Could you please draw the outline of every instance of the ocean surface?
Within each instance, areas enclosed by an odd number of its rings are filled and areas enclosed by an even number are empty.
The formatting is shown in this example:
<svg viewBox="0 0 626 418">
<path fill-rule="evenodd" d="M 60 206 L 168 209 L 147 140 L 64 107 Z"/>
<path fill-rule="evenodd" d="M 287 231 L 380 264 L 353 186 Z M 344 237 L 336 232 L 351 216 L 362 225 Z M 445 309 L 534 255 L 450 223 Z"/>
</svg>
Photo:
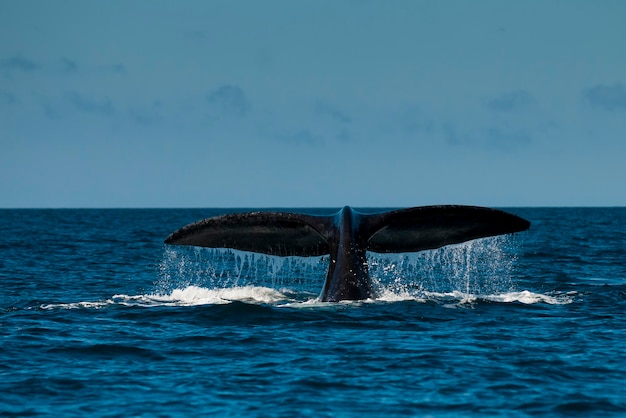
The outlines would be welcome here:
<svg viewBox="0 0 626 418">
<path fill-rule="evenodd" d="M 507 208 L 533 223 L 525 233 L 480 240 L 423 253 L 367 256 L 379 296 L 374 300 L 322 304 L 316 299 L 323 285 L 328 258 L 281 258 L 241 252 L 164 246 L 163 239 L 171 232 L 188 223 L 231 210 L 220 209 L 74 210 L 0 210 L 0 416 L 192 416 L 309 417 L 418 416 L 626 416 L 626 208 Z M 335 210 L 298 210 L 311 213 L 329 213 Z"/>
</svg>

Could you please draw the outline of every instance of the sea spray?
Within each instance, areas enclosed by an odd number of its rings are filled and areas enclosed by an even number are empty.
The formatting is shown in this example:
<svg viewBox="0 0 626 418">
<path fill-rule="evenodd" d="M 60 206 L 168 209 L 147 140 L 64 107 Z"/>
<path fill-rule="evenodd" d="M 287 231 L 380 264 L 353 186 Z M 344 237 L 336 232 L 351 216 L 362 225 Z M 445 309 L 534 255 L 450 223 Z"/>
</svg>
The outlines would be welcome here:
<svg viewBox="0 0 626 418">
<path fill-rule="evenodd" d="M 484 295 L 510 292 L 515 289 L 514 271 L 517 247 L 512 236 L 500 236 L 471 241 L 465 243 L 417 253 L 389 254 L 367 253 L 371 276 L 380 293 L 389 292 L 423 298 L 426 293 L 451 293 L 458 292 L 468 295 Z"/>
<path fill-rule="evenodd" d="M 159 267 L 159 279 L 155 284 L 157 294 L 170 294 L 173 290 L 194 286 L 205 287 L 210 289 L 249 286 L 267 287 L 277 289 L 286 288 L 294 291 L 317 294 L 322 287 L 328 264 L 328 257 L 280 257 L 228 249 L 212 249 L 196 247 L 176 247 L 166 246 Z"/>
<path fill-rule="evenodd" d="M 510 236 L 497 236 L 417 253 L 383 254 L 367 252 L 369 271 L 378 294 L 392 294 L 422 299 L 426 293 L 448 293 L 459 292 L 466 295 L 483 295 L 507 293 L 515 290 L 514 269 L 517 248 L 515 238 Z M 174 290 L 194 286 L 216 289 L 246 286 L 256 286 L 318 294 L 323 285 L 329 262 L 329 257 L 279 257 L 228 249 L 213 249 L 194 247 L 178 247 L 166 246 L 159 267 L 159 280 L 155 285 L 157 294 L 169 295 Z"/>
</svg>

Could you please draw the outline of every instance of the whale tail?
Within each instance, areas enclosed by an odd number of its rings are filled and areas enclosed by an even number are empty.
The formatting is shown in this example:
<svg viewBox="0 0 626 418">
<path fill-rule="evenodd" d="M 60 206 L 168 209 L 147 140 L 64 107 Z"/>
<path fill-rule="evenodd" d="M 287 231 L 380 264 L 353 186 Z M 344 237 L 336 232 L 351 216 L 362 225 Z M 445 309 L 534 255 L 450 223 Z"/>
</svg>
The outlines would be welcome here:
<svg viewBox="0 0 626 418">
<path fill-rule="evenodd" d="M 519 232 L 529 228 L 529 222 L 517 216 L 499 210 L 468 206 L 426 206 L 372 214 L 357 212 L 346 206 L 334 215 L 318 216 L 284 212 L 256 212 L 231 214 L 208 218 L 181 228 L 166 238 L 165 243 L 215 248 L 229 248 L 280 256 L 313 256 L 330 255 L 329 268 L 320 298 L 324 301 L 357 300 L 371 298 L 375 295 L 367 264 L 366 251 L 384 253 L 416 252 L 484 237 Z"/>
<path fill-rule="evenodd" d="M 358 224 L 356 233 L 367 251 L 382 253 L 416 252 L 436 248 L 480 238 L 525 231 L 531 224 L 524 219 L 512 214 L 494 209 L 472 206 L 445 205 L 418 207 L 379 213 L 362 213 L 353 211 Z M 338 227 L 338 214 L 320 216 L 286 212 L 249 212 L 229 214 L 205 219 L 186 226 L 169 235 L 165 240 L 165 244 L 220 248 L 229 248 L 280 256 L 318 256 L 329 254 Z"/>
</svg>

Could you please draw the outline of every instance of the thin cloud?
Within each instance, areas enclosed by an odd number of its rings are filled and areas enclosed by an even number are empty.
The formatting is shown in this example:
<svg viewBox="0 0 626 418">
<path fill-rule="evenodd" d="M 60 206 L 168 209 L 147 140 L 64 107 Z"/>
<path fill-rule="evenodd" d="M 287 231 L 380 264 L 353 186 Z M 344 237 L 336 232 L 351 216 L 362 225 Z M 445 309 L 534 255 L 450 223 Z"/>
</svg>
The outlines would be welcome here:
<svg viewBox="0 0 626 418">
<path fill-rule="evenodd" d="M 16 104 L 17 100 L 16 96 L 12 93 L 8 91 L 4 90 L 0 90 L 0 103 L 11 105 Z"/>
<path fill-rule="evenodd" d="M 303 124 L 297 124 L 301 126 L 295 126 L 267 132 L 267 137 L 287 144 L 299 144 L 311 147 L 317 148 L 324 145 L 327 140 L 326 135 L 314 126 Z"/>
<path fill-rule="evenodd" d="M 503 129 L 499 127 L 490 127 L 485 130 L 483 134 L 487 146 L 506 151 L 512 150 L 516 148 L 530 144 L 532 139 L 529 133 L 523 130 L 518 130 L 516 131 Z"/>
<path fill-rule="evenodd" d="M 124 76 L 128 75 L 128 70 L 125 65 L 119 63 L 114 64 L 106 64 L 100 65 L 93 67 L 84 68 L 85 71 L 90 71 L 98 73 L 100 75 L 111 75 L 109 74 Z M 83 69 L 83 66 L 80 67 Z"/>
<path fill-rule="evenodd" d="M 622 83 L 617 83 L 613 85 L 605 85 L 599 84 L 587 89 L 583 90 L 582 93 L 584 100 L 594 107 L 609 111 L 626 110 L 626 88 Z"/>
<path fill-rule="evenodd" d="M 78 70 L 78 66 L 75 61 L 72 60 L 66 57 L 61 57 L 61 61 L 64 71 L 68 73 L 72 73 L 77 71 Z"/>
<path fill-rule="evenodd" d="M 417 135 L 431 135 L 435 129 L 435 122 L 424 114 L 418 106 L 413 105 L 411 106 L 407 106 L 404 110 L 399 113 L 396 123 L 403 134 L 413 138 Z"/>
<path fill-rule="evenodd" d="M 126 68 L 123 64 L 118 64 L 120 63 L 116 64 L 111 67 L 114 74 L 126 75 L 128 72 Z"/>
<path fill-rule="evenodd" d="M 330 141 L 349 142 L 353 140 L 353 119 L 350 115 L 327 103 L 322 101 L 318 101 L 313 108 L 313 118 L 311 128 L 317 135 Z"/>
<path fill-rule="evenodd" d="M 444 123 L 441 127 L 445 140 L 449 145 L 456 146 L 471 145 L 472 141 L 467 134 L 459 134 L 457 128 L 454 124 L 450 123 Z"/>
<path fill-rule="evenodd" d="M 30 72 L 38 70 L 42 68 L 42 66 L 36 62 L 32 60 L 23 57 L 19 55 L 14 56 L 9 58 L 0 59 L 0 68 L 10 70 L 25 72 Z"/>
<path fill-rule="evenodd" d="M 109 98 L 96 99 L 86 96 L 74 91 L 67 95 L 69 101 L 75 108 L 87 113 L 101 114 L 102 115 L 111 116 L 116 113 L 113 104 Z"/>
<path fill-rule="evenodd" d="M 317 136 L 312 133 L 310 129 L 304 129 L 294 133 L 287 138 L 298 143 L 303 143 L 312 146 L 316 146 L 321 143 L 321 139 Z"/>
<path fill-rule="evenodd" d="M 236 86 L 230 85 L 224 85 L 207 94 L 206 99 L 209 105 L 209 111 L 212 118 L 220 119 L 233 117 L 238 118 L 244 117 L 250 112 L 251 106 L 246 97 L 242 89 Z"/>
<path fill-rule="evenodd" d="M 343 124 L 347 124 L 352 122 L 352 118 L 348 115 L 326 103 L 321 102 L 317 102 L 314 110 L 316 115 L 317 115 L 335 122 Z"/>
<path fill-rule="evenodd" d="M 531 133 L 524 129 L 519 129 L 507 128 L 499 126 L 490 126 L 474 130 L 463 130 L 459 131 L 459 127 L 451 123 L 446 123 L 441 126 L 441 130 L 446 143 L 455 147 L 467 147 L 478 148 L 502 152 L 508 152 L 528 146 L 533 142 Z"/>
<path fill-rule="evenodd" d="M 205 30 L 187 30 L 189 31 L 184 31 L 183 34 L 184 38 L 194 41 L 198 42 L 202 42 L 207 40 L 210 39 L 209 32 Z"/>
<path fill-rule="evenodd" d="M 531 94 L 525 91 L 520 90 L 518 91 L 506 92 L 486 102 L 486 107 L 491 110 L 501 112 L 512 112 L 529 106 L 534 103 L 535 100 Z"/>
<path fill-rule="evenodd" d="M 139 125 L 145 125 L 143 126 L 153 125 L 159 123 L 162 119 L 161 112 L 160 112 L 162 105 L 159 100 L 154 100 L 150 106 L 144 107 L 136 107 L 130 110 L 128 114 L 132 121 Z"/>
</svg>

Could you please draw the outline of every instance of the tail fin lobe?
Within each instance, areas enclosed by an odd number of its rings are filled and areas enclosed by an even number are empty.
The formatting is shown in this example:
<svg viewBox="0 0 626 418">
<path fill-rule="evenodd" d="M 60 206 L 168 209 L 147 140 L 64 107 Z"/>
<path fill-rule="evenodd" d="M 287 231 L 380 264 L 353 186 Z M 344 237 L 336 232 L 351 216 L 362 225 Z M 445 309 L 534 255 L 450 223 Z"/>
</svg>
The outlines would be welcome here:
<svg viewBox="0 0 626 418">
<path fill-rule="evenodd" d="M 280 256 L 317 256 L 329 253 L 329 247 L 325 236 L 325 232 L 332 221 L 332 217 L 318 216 L 281 212 L 253 212 L 249 213 L 236 213 L 204 219 L 179 229 L 166 238 L 165 243 L 175 245 L 185 245 L 214 248 L 229 248 Z"/>
<path fill-rule="evenodd" d="M 518 216 L 499 210 L 482 207 L 470 206 L 444 205 L 442 206 L 425 206 L 398 210 L 378 214 L 364 215 L 363 226 L 369 235 L 367 250 L 382 253 L 414 252 L 438 248 L 475 239 L 523 231 L 529 228 L 530 222 Z"/>
</svg>

